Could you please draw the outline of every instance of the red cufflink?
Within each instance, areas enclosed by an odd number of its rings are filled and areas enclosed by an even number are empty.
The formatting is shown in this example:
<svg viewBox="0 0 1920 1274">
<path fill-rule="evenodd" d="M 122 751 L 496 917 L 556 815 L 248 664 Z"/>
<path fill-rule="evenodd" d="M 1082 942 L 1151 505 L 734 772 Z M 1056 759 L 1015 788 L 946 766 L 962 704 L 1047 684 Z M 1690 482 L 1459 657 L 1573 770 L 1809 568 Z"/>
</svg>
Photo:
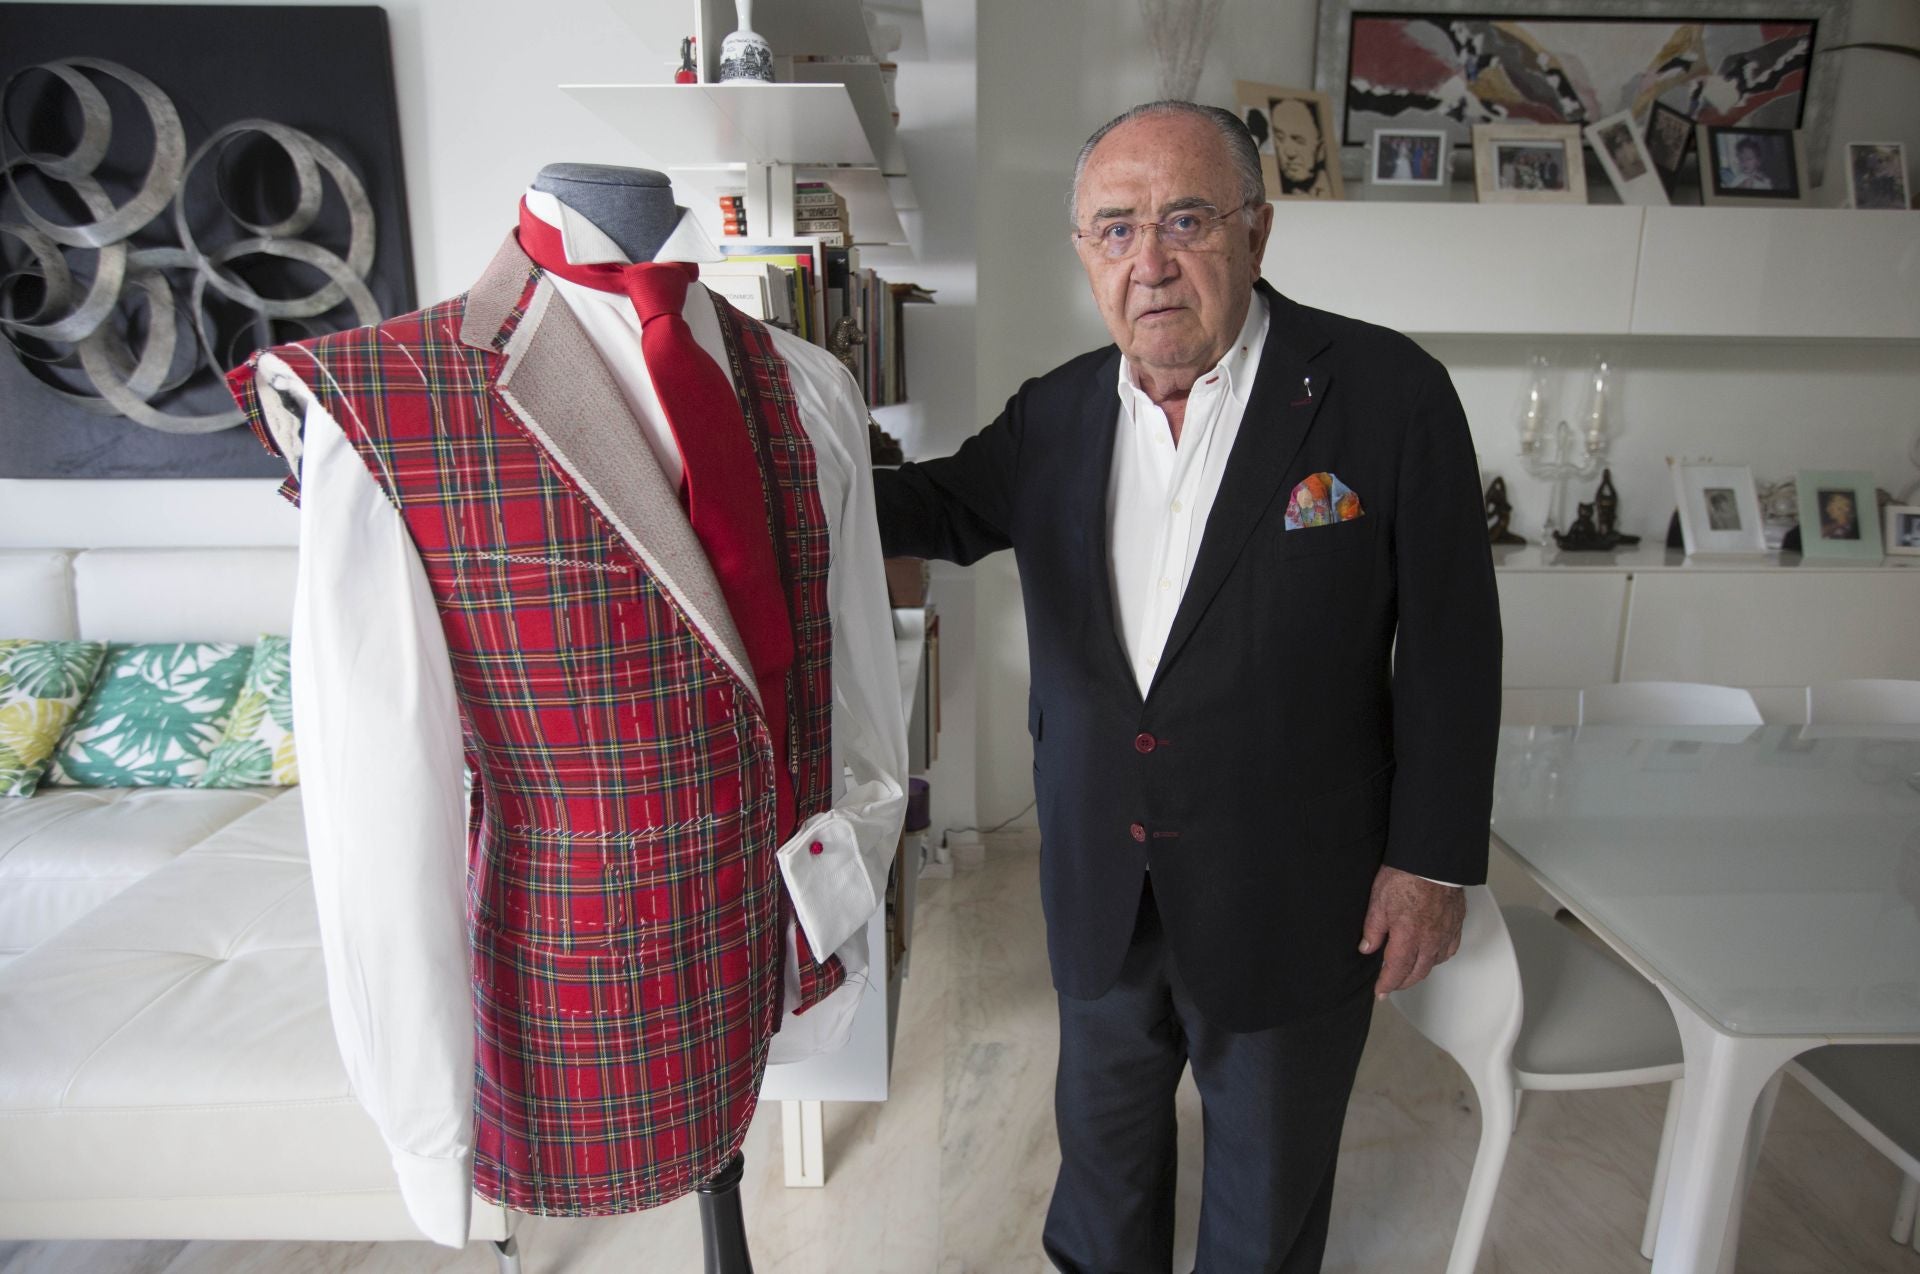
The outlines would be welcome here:
<svg viewBox="0 0 1920 1274">
<path fill-rule="evenodd" d="M 824 847 L 820 841 L 813 841 L 809 848 L 809 852 L 814 855 L 819 855 L 823 853 Z"/>
</svg>

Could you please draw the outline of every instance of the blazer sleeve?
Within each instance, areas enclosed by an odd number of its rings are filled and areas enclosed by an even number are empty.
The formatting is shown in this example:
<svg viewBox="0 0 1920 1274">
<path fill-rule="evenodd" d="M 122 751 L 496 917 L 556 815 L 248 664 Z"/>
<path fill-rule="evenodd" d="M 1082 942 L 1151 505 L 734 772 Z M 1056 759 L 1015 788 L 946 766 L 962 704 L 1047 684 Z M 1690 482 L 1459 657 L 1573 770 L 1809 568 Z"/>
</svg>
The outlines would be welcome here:
<svg viewBox="0 0 1920 1274">
<path fill-rule="evenodd" d="M 1501 634 L 1498 599 L 1471 435 L 1462 407 L 1444 367 L 1430 359 L 1403 435 L 1393 531 L 1398 617 L 1392 688 L 1395 771 L 1385 864 L 1427 878 L 1466 885 L 1485 881 L 1500 702 Z"/>
<path fill-rule="evenodd" d="M 1013 503 L 1023 435 L 1026 389 L 1012 398 L 998 418 L 967 441 L 950 457 L 874 471 L 878 520 L 885 555 L 934 558 L 966 565 L 1013 545 Z"/>
</svg>

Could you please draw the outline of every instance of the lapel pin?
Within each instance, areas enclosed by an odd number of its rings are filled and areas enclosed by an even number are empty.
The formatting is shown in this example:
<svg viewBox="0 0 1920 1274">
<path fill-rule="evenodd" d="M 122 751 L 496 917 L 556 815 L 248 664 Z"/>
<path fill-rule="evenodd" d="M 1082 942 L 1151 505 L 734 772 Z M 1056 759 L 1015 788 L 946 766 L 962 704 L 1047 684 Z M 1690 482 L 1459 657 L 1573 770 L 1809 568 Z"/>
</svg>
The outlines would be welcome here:
<svg viewBox="0 0 1920 1274">
<path fill-rule="evenodd" d="M 1302 377 L 1302 396 L 1291 403 L 1292 406 L 1301 406 L 1310 404 L 1314 399 L 1313 383 L 1311 375 Z"/>
</svg>

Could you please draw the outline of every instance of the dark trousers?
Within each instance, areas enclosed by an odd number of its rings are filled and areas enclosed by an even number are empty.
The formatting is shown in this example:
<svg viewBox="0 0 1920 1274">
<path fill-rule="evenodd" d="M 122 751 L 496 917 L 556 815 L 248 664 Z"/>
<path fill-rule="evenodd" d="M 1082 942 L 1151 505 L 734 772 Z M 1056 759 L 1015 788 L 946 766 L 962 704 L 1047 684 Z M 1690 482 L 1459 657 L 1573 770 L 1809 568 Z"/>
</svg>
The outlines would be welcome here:
<svg viewBox="0 0 1920 1274">
<path fill-rule="evenodd" d="M 1233 1034 L 1207 1023 L 1181 987 L 1148 883 L 1118 983 L 1098 1000 L 1060 999 L 1060 1051 L 1055 1100 L 1062 1163 L 1044 1230 L 1044 1251 L 1065 1274 L 1167 1274 L 1172 1264 L 1177 1139 L 1174 1095 L 1184 1067 L 1191 1063 L 1203 1106 L 1204 1171 L 1196 1274 L 1310 1274 L 1321 1269 L 1344 1113 L 1371 1021 L 1371 989 L 1317 1017 L 1258 1032 Z"/>
</svg>

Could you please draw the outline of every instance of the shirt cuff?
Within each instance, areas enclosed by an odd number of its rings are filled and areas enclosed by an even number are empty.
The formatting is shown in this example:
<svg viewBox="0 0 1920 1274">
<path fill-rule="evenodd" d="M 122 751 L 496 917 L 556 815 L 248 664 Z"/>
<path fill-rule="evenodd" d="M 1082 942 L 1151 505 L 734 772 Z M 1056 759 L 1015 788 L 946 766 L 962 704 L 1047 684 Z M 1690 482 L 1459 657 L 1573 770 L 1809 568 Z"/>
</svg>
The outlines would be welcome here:
<svg viewBox="0 0 1920 1274">
<path fill-rule="evenodd" d="M 1419 876 L 1420 879 L 1439 885 L 1451 888 L 1463 888 L 1465 887 L 1453 882 L 1443 881 L 1428 877 L 1423 876 Z"/>
<path fill-rule="evenodd" d="M 472 1201 L 472 1178 L 469 1158 L 464 1155 L 455 1158 L 425 1157 L 393 1150 L 392 1155 L 402 1197 L 411 1219 L 427 1238 L 439 1245 L 457 1248 L 465 1246 L 470 1233 Z"/>
<path fill-rule="evenodd" d="M 810 819 L 778 852 L 778 861 L 795 913 L 816 961 L 824 961 L 865 924 L 881 903 L 865 864 L 854 827 L 844 816 L 830 811 Z"/>
</svg>

